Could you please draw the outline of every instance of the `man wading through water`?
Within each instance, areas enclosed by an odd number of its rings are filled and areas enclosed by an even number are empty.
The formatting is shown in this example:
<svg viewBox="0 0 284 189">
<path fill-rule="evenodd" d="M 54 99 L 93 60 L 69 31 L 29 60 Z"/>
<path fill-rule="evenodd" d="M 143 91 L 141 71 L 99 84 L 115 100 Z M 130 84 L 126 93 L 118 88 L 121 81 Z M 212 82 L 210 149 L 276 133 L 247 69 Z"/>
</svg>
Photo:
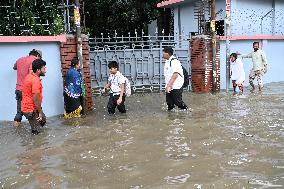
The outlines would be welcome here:
<svg viewBox="0 0 284 189">
<path fill-rule="evenodd" d="M 41 59 L 42 57 L 42 53 L 40 50 L 32 49 L 34 50 L 30 51 L 29 56 L 22 57 L 18 59 L 14 65 L 13 69 L 17 71 L 17 80 L 15 94 L 16 94 L 17 106 L 17 113 L 14 119 L 14 124 L 13 122 L 14 127 L 16 127 L 20 126 L 23 114 L 22 115 L 21 108 L 22 94 L 23 84 L 25 77 L 30 73 L 32 73 L 32 62 L 36 59 Z"/>
<path fill-rule="evenodd" d="M 249 53 L 248 55 L 242 56 L 242 58 L 252 58 L 253 66 L 252 70 L 250 72 L 249 78 L 249 82 L 252 87 L 251 92 L 254 92 L 255 88 L 254 83 L 255 78 L 257 78 L 258 85 L 259 87 L 259 91 L 262 91 L 263 85 L 263 77 L 265 73 L 266 75 L 267 69 L 267 60 L 264 51 L 259 49 L 259 42 L 254 42 L 253 45 L 254 52 Z"/>
<path fill-rule="evenodd" d="M 45 125 L 46 119 L 45 115 L 43 112 L 41 104 L 42 104 L 42 85 L 40 77 L 45 76 L 46 72 L 46 62 L 40 59 L 37 59 L 33 61 L 32 66 L 33 73 L 31 73 L 25 78 L 23 86 L 23 93 L 21 107 L 23 114 L 28 120 L 32 130 L 32 134 L 36 135 L 40 133 L 40 126 L 44 126 Z"/>
<path fill-rule="evenodd" d="M 183 110 L 187 110 L 187 105 L 183 102 L 182 97 L 184 78 L 183 70 L 182 66 L 180 62 L 177 58 L 173 56 L 173 49 L 169 47 L 165 47 L 163 50 L 163 58 L 166 59 L 165 65 L 164 68 L 165 81 L 166 85 L 165 88 L 166 96 L 166 100 L 168 107 L 169 112 L 171 110 L 176 106 Z"/>
</svg>

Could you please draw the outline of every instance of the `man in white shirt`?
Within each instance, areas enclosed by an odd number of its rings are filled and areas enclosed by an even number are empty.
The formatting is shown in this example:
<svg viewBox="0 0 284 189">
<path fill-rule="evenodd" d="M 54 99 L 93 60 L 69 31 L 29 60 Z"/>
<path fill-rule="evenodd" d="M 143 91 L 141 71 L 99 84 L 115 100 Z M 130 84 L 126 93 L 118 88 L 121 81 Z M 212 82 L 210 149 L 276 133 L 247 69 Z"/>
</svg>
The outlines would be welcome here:
<svg viewBox="0 0 284 189">
<path fill-rule="evenodd" d="M 165 47 L 163 50 L 163 58 L 166 59 L 165 65 L 164 68 L 165 84 L 166 84 L 165 88 L 166 96 L 166 100 L 168 107 L 168 111 L 172 110 L 175 106 L 175 105 L 179 107 L 181 109 L 185 110 L 189 107 L 183 102 L 182 97 L 183 88 L 184 80 L 183 69 L 180 62 L 177 58 L 173 56 L 173 49 L 169 47 Z"/>
<path fill-rule="evenodd" d="M 238 87 L 240 92 L 238 93 L 241 94 L 243 93 L 243 84 L 245 80 L 245 72 L 243 67 L 243 63 L 241 59 L 239 59 L 237 54 L 236 53 L 232 53 L 230 56 L 231 64 L 231 76 L 234 92 L 236 92 L 236 88 Z"/>
<path fill-rule="evenodd" d="M 263 77 L 264 75 L 267 71 L 267 60 L 264 51 L 259 49 L 259 42 L 254 42 L 253 44 L 254 52 L 249 53 L 248 55 L 242 56 L 242 58 L 252 58 L 253 66 L 252 70 L 250 72 L 249 78 L 249 82 L 252 87 L 252 93 L 255 89 L 255 87 L 253 81 L 257 78 L 258 85 L 259 87 L 259 91 L 261 91 L 263 87 Z"/>
</svg>

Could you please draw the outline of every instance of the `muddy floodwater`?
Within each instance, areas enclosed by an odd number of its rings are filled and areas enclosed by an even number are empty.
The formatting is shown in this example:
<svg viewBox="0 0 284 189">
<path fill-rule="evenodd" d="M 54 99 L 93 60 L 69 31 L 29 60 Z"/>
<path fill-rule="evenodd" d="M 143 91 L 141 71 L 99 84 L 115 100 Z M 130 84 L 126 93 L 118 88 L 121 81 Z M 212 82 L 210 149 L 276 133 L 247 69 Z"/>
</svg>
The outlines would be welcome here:
<svg viewBox="0 0 284 189">
<path fill-rule="evenodd" d="M 114 116 L 109 116 L 106 111 L 107 97 L 95 97 L 95 110 L 85 118 L 67 121 L 60 117 L 48 118 L 47 126 L 39 136 L 31 136 L 29 126 L 25 122 L 21 128 L 16 130 L 11 126 L 11 122 L 1 122 L 0 133 L 0 188 L 10 188 L 33 189 L 42 188 L 123 189 L 168 189 L 213 189 L 249 189 L 284 188 L 284 83 L 273 83 L 265 86 L 264 92 L 251 94 L 247 88 L 244 95 L 239 97 L 223 92 L 216 94 L 204 94 L 184 93 L 184 100 L 192 110 L 185 112 L 176 111 L 167 113 L 164 94 L 136 94 L 127 99 L 127 114 L 123 115 L 118 113 Z"/>
</svg>

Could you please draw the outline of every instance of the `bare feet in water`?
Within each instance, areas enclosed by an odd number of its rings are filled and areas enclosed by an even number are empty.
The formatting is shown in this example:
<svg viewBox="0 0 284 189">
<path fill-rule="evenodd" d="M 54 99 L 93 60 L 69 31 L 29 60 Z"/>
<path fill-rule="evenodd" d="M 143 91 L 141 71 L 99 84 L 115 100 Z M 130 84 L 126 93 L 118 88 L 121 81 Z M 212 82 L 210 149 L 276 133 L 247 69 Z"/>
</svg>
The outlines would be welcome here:
<svg viewBox="0 0 284 189">
<path fill-rule="evenodd" d="M 20 126 L 21 122 L 15 121 L 13 123 L 14 128 L 18 128 Z"/>
</svg>

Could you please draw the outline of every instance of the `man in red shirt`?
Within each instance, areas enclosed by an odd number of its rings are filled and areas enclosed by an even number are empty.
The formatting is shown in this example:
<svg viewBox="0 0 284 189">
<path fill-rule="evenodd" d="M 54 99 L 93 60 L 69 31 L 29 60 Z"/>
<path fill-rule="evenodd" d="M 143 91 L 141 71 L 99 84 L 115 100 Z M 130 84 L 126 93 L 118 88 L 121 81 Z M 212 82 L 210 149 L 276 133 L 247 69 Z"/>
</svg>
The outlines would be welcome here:
<svg viewBox="0 0 284 189">
<path fill-rule="evenodd" d="M 28 120 L 31 126 L 32 131 L 33 132 L 31 133 L 36 135 L 40 133 L 39 129 L 39 125 L 44 126 L 46 119 L 44 113 L 43 114 L 41 103 L 42 105 L 42 85 L 41 81 L 40 76 L 45 76 L 46 70 L 46 63 L 44 60 L 40 59 L 35 59 L 32 64 L 32 68 L 33 72 L 27 75 L 24 81 L 22 95 L 21 110 L 23 114 Z"/>
<path fill-rule="evenodd" d="M 14 127 L 18 127 L 19 126 L 22 119 L 23 113 L 22 115 L 21 108 L 22 93 L 23 83 L 25 78 L 28 74 L 32 72 L 32 67 L 31 69 L 32 63 L 33 61 L 42 57 L 42 54 L 40 50 L 36 50 L 34 48 L 31 52 L 30 50 L 29 56 L 23 57 L 18 59 L 14 65 L 13 69 L 17 71 L 17 80 L 15 94 L 16 94 L 17 106 L 17 113 L 14 119 Z"/>
</svg>

